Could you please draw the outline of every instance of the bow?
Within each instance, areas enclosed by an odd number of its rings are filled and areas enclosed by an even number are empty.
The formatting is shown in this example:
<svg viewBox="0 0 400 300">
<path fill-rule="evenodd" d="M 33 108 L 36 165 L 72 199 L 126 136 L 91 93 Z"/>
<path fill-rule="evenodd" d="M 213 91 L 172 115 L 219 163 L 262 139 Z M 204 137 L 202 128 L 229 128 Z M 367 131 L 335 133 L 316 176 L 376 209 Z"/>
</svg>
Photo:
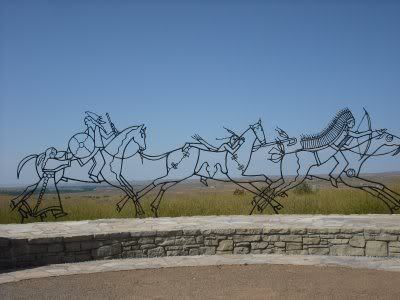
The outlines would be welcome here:
<svg viewBox="0 0 400 300">
<path fill-rule="evenodd" d="M 360 160 L 364 158 L 367 153 L 369 149 L 371 144 L 372 134 L 372 128 L 370 116 L 366 109 L 364 107 L 364 115 L 361 120 L 357 128 L 357 131 L 358 133 L 360 128 L 365 118 L 367 120 L 368 130 L 371 132 L 368 134 L 368 138 L 367 145 L 363 154 L 361 155 Z"/>
</svg>

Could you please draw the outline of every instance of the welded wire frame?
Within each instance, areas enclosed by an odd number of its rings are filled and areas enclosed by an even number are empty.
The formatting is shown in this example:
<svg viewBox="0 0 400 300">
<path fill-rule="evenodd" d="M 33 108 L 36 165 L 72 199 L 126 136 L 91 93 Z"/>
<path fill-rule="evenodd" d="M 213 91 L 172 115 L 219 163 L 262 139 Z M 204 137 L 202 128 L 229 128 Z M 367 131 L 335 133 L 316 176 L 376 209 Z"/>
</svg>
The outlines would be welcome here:
<svg viewBox="0 0 400 300">
<path fill-rule="evenodd" d="M 205 140 L 198 134 L 193 135 L 193 141 L 185 143 L 180 147 L 158 155 L 146 154 L 146 128 L 144 124 L 117 130 L 108 113 L 104 122 L 103 117 L 92 112 L 86 112 L 84 118 L 85 130 L 72 135 L 65 150 L 58 150 L 52 147 L 39 154 L 33 154 L 22 159 L 17 168 L 17 177 L 28 162 L 33 162 L 37 180 L 11 201 L 11 208 L 20 214 L 22 223 L 26 218 L 39 218 L 44 221 L 48 216 L 61 217 L 67 214 L 63 208 L 58 185 L 62 181 L 69 182 L 106 183 L 124 192 L 124 196 L 116 205 L 116 210 L 121 211 L 129 200 L 134 204 L 136 217 L 145 215 L 140 200 L 151 191 L 157 191 L 150 207 L 156 217 L 164 195 L 170 188 L 190 178 L 199 178 L 200 182 L 207 186 L 209 180 L 231 182 L 253 195 L 251 214 L 256 210 L 262 213 L 269 206 L 276 214 L 284 207 L 278 202 L 279 197 L 288 196 L 287 192 L 304 182 L 316 178 L 328 181 L 335 187 L 341 185 L 362 190 L 384 202 L 391 213 L 400 208 L 400 195 L 382 184 L 361 177 L 361 168 L 368 159 L 386 155 L 397 155 L 400 151 L 400 139 L 383 129 L 373 130 L 368 112 L 364 109 L 364 115 L 356 129 L 354 115 L 347 108 L 338 112 L 320 133 L 311 135 L 304 135 L 299 139 L 290 136 L 280 128 L 276 128 L 277 138 L 267 142 L 261 119 L 238 132 L 224 127 L 228 136 L 218 140 L 217 144 Z M 159 175 L 146 186 L 134 191 L 133 184 L 124 177 L 124 163 L 134 156 L 149 164 L 153 162 L 164 166 Z M 254 152 L 262 151 L 265 158 L 258 171 L 249 168 Z M 50 204 L 43 198 L 47 193 L 49 183 L 53 186 L 57 196 L 55 204 Z M 327 176 L 320 176 L 317 170 L 333 160 L 334 164 Z M 276 178 L 264 173 L 277 165 L 280 169 L 280 176 Z M 289 174 L 288 165 L 295 160 L 296 174 Z M 73 175 L 80 170 L 81 176 Z"/>
</svg>

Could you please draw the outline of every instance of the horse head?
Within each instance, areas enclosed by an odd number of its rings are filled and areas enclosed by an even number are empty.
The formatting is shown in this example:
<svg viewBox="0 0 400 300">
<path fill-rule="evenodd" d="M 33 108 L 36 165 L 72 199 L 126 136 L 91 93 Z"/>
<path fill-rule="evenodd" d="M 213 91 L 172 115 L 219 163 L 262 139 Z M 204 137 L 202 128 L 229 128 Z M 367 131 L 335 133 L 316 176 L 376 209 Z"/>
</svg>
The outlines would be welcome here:
<svg viewBox="0 0 400 300">
<path fill-rule="evenodd" d="M 119 132 L 105 148 L 104 151 L 114 158 L 125 159 L 129 158 L 146 149 L 146 128 L 144 124 L 141 125 L 129 127 Z"/>
<path fill-rule="evenodd" d="M 264 130 L 262 124 L 261 119 L 260 119 L 254 124 L 250 125 L 251 130 L 252 130 L 255 135 L 257 139 L 260 144 L 264 144 L 266 143 L 266 139 Z"/>
<path fill-rule="evenodd" d="M 146 150 L 146 129 L 147 129 L 145 125 L 143 124 L 139 126 L 141 127 L 140 128 L 137 134 L 134 136 L 134 140 L 139 147 L 139 151 L 142 152 L 145 150 Z"/>
<path fill-rule="evenodd" d="M 374 131 L 371 138 L 371 143 L 370 147 L 371 151 L 370 150 L 368 154 L 368 149 L 366 149 L 366 155 L 374 155 L 372 156 L 383 155 L 391 154 L 394 156 L 400 153 L 400 138 L 390 133 L 385 130 L 381 130 L 379 131 Z"/>
</svg>

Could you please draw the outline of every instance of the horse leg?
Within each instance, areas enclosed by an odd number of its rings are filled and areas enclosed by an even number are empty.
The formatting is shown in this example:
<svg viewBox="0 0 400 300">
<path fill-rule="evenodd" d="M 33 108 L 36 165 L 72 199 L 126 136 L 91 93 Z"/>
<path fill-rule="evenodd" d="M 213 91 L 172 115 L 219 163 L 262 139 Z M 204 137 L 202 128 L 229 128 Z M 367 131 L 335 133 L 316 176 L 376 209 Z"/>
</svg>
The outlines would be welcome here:
<svg viewBox="0 0 400 300">
<path fill-rule="evenodd" d="M 294 180 L 289 182 L 288 184 L 285 184 L 278 188 L 274 191 L 274 197 L 283 193 L 285 193 L 290 190 L 301 184 L 306 179 L 307 175 L 303 175 L 299 176 L 300 175 L 296 176 Z M 261 205 L 261 212 L 263 212 L 268 205 L 269 204 L 264 201 Z"/>
<path fill-rule="evenodd" d="M 174 186 L 180 182 L 181 181 L 175 181 L 171 182 L 167 182 L 161 185 L 159 192 L 156 197 L 151 204 L 151 209 L 155 216 L 156 217 L 158 217 L 158 209 L 160 205 L 162 199 L 166 191 L 170 188 Z"/>
<path fill-rule="evenodd" d="M 362 190 L 375 197 L 381 200 L 389 209 L 391 213 L 399 208 L 398 200 L 394 200 L 382 193 L 382 189 L 383 185 L 382 184 L 367 180 L 356 176 L 352 177 L 344 177 L 340 177 L 343 184 L 349 187 L 356 188 Z"/>
<path fill-rule="evenodd" d="M 12 210 L 13 210 L 22 202 L 26 199 L 30 197 L 35 191 L 40 181 L 39 181 L 35 184 L 33 184 L 25 188 L 25 190 L 16 197 L 13 199 L 11 201 L 10 205 Z"/>
<path fill-rule="evenodd" d="M 267 197 L 271 199 L 271 198 L 275 199 L 275 195 L 274 190 L 279 187 L 285 183 L 284 179 L 282 177 L 277 180 L 272 182 L 268 186 L 264 188 L 260 191 L 261 193 L 253 197 L 252 205 L 253 205 L 252 213 L 256 207 L 259 212 L 262 212 L 261 205 L 261 200 L 266 200 L 263 196 L 267 194 Z M 275 200 L 274 201 L 278 203 L 278 210 L 279 210 L 283 207 L 280 203 Z M 284 194 L 287 196 L 286 192 Z"/>
<path fill-rule="evenodd" d="M 124 195 L 124 197 L 116 204 L 116 208 L 118 212 L 121 212 L 123 208 L 127 202 L 127 200 L 125 199 L 129 198 L 128 195 Z"/>
<path fill-rule="evenodd" d="M 267 187 L 263 189 L 262 190 L 258 188 L 252 183 L 250 183 L 251 186 L 258 191 L 258 195 L 257 193 L 253 198 L 253 202 L 252 200 L 253 207 L 250 212 L 250 216 L 254 211 L 256 207 L 260 212 L 261 207 L 259 203 L 262 198 L 266 204 L 267 202 L 269 206 L 270 204 L 272 208 L 276 214 L 279 214 L 279 210 L 283 208 L 283 205 L 276 200 L 270 195 L 268 195 L 266 191 L 268 189 L 269 191 L 269 188 Z M 259 198 L 257 202 L 256 199 Z"/>
</svg>

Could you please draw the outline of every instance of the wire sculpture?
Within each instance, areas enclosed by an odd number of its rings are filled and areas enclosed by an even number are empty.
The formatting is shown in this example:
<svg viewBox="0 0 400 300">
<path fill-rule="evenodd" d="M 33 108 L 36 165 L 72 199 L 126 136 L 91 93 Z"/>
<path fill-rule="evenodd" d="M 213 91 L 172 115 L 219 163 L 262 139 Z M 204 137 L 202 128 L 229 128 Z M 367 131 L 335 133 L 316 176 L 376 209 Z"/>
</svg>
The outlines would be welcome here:
<svg viewBox="0 0 400 300">
<path fill-rule="evenodd" d="M 53 147 L 46 149 L 43 153 L 30 155 L 21 160 L 17 169 L 17 178 L 28 161 L 34 161 L 37 183 L 28 186 L 21 194 L 11 200 L 11 208 L 20 214 L 22 223 L 28 217 L 44 219 L 51 215 L 56 218 L 67 215 L 63 208 L 58 185 L 62 181 L 73 181 L 91 183 L 106 183 L 123 191 L 125 196 L 116 204 L 117 211 L 121 211 L 129 200 L 133 202 L 137 218 L 145 215 L 140 200 L 151 191 L 156 190 L 156 196 L 151 203 L 151 211 L 157 217 L 160 204 L 166 191 L 181 182 L 193 177 L 198 177 L 201 183 L 207 186 L 209 180 L 214 180 L 234 183 L 242 192 L 247 191 L 253 195 L 251 215 L 256 209 L 261 213 L 269 206 L 277 214 L 283 207 L 277 199 L 288 196 L 287 192 L 306 181 L 317 178 L 327 181 L 336 188 L 340 182 L 349 187 L 362 190 L 382 201 L 387 206 L 391 213 L 400 208 L 400 194 L 380 183 L 368 180 L 360 176 L 361 169 L 366 161 L 373 157 L 388 155 L 397 155 L 400 151 L 400 139 L 385 129 L 373 130 L 369 113 L 364 108 L 364 115 L 355 131 L 355 119 L 351 111 L 347 108 L 338 112 L 325 129 L 317 134 L 301 136 L 299 140 L 290 136 L 280 128 L 275 128 L 278 136 L 272 141 L 266 141 L 261 119 L 247 127 L 240 134 L 224 127 L 229 135 L 221 140 L 218 146 L 209 143 L 197 134 L 193 135 L 193 142 L 186 142 L 183 146 L 159 155 L 146 154 L 146 128 L 144 124 L 129 127 L 121 131 L 117 130 L 108 113 L 106 113 L 107 122 L 100 115 L 87 111 L 84 118 L 85 130 L 73 135 L 69 140 L 67 150 L 60 151 Z M 162 163 L 165 167 L 161 175 L 139 190 L 135 190 L 124 175 L 123 162 L 137 155 L 142 161 Z M 258 172 L 248 171 L 253 154 L 260 150 L 268 156 Z M 262 173 L 278 164 L 281 175 L 273 179 L 267 174 Z M 319 169 L 333 160 L 334 164 L 327 177 L 320 175 Z M 290 176 L 288 167 L 294 160 L 296 168 L 296 176 Z M 50 185 L 56 192 L 56 197 L 45 199 Z M 362 130 L 366 122 L 367 128 Z M 77 170 L 85 171 L 77 174 Z"/>
</svg>

